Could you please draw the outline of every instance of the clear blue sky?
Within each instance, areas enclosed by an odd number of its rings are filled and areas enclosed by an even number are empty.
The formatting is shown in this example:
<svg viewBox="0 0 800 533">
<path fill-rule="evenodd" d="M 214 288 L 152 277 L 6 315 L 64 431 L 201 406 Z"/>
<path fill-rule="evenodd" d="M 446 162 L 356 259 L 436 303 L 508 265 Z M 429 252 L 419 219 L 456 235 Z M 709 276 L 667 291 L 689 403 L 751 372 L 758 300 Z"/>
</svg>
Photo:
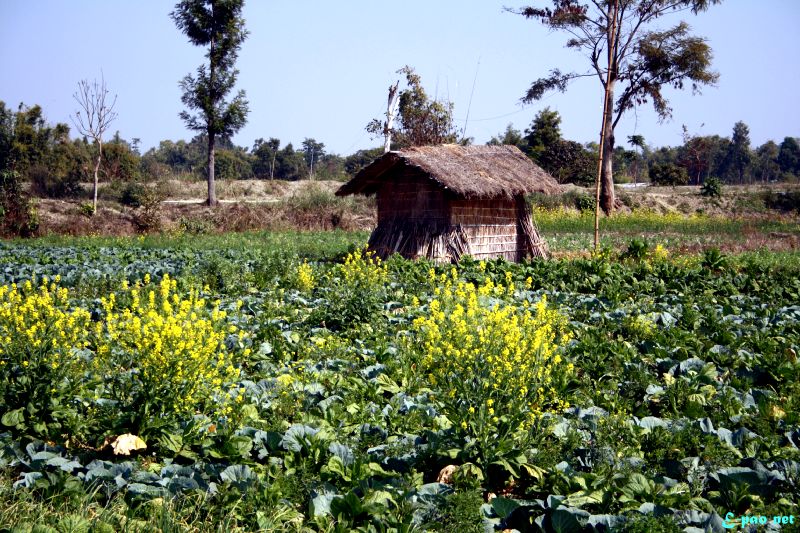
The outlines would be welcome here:
<svg viewBox="0 0 800 533">
<path fill-rule="evenodd" d="M 382 143 L 366 134 L 364 126 L 385 111 L 386 91 L 405 63 L 415 67 L 429 93 L 454 102 L 459 127 L 463 127 L 477 68 L 477 78 L 466 133 L 482 144 L 512 121 L 522 131 L 545 105 L 561 112 L 563 136 L 582 142 L 598 140 L 602 90 L 596 78 L 579 81 L 564 94 L 555 93 L 523 109 L 518 102 L 532 81 L 555 67 L 565 71 L 586 69 L 586 59 L 564 47 L 565 35 L 546 31 L 538 24 L 502 10 L 504 6 L 519 7 L 527 2 L 510 0 L 407 0 L 400 2 L 369 0 L 326 1 L 322 0 L 247 1 L 244 14 L 250 35 L 242 48 L 237 66 L 241 72 L 237 87 L 246 90 L 251 110 L 247 124 L 233 141 L 249 147 L 257 137 L 277 137 L 298 146 L 305 136 L 324 142 L 329 152 L 345 154 Z M 182 109 L 178 80 L 202 63 L 203 50 L 190 45 L 168 16 L 174 1 L 72 0 L 0 0 L 0 99 L 14 109 L 20 103 L 42 105 L 49 122 L 67 122 L 77 106 L 72 97 L 79 79 L 100 77 L 101 68 L 109 88 L 116 94 L 119 117 L 112 127 L 126 139 L 141 138 L 143 151 L 164 139 L 189 139 L 192 135 L 177 116 Z M 649 106 L 628 114 L 616 131 L 617 142 L 634 133 L 642 134 L 650 145 L 678 145 L 683 123 L 694 133 L 729 135 L 735 121 L 742 120 L 749 124 L 753 145 L 790 136 L 800 137 L 800 63 L 796 36 L 800 23 L 800 3 L 796 0 L 728 0 L 697 17 L 688 13 L 664 18 L 662 24 L 677 22 L 683 16 L 697 34 L 707 38 L 714 51 L 714 67 L 721 75 L 718 85 L 693 96 L 690 91 L 668 91 L 675 117 L 662 125 Z"/>
</svg>

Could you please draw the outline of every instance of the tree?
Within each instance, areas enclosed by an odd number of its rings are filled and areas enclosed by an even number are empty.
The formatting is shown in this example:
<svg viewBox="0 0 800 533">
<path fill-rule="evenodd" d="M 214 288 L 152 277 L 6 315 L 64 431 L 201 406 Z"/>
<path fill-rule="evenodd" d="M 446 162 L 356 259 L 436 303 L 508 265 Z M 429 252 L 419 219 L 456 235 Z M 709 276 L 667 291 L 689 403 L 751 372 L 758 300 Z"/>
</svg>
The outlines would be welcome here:
<svg viewBox="0 0 800 533">
<path fill-rule="evenodd" d="M 638 184 L 639 179 L 641 178 L 643 161 L 644 161 L 646 152 L 648 148 L 643 136 L 638 134 L 628 136 L 628 143 L 633 147 L 639 148 L 638 156 L 634 161 L 632 167 L 632 172 L 634 179 L 634 184 Z"/>
<path fill-rule="evenodd" d="M 398 109 L 399 113 L 399 124 L 397 128 L 392 128 L 391 135 L 394 144 L 401 147 L 431 145 L 457 142 L 457 137 L 453 122 L 453 103 L 444 104 L 435 100 L 431 101 L 422 86 L 420 76 L 408 65 L 396 72 L 406 75 L 407 88 L 400 93 Z M 376 136 L 383 136 L 386 130 L 386 123 L 374 118 L 367 126 L 367 131 Z"/>
<path fill-rule="evenodd" d="M 580 4 L 578 0 L 553 0 L 553 8 L 527 7 L 512 11 L 528 18 L 537 20 L 550 29 L 565 31 L 571 36 L 565 45 L 585 54 L 589 58 L 590 70 L 582 73 L 563 73 L 556 68 L 546 77 L 534 81 L 522 100 L 527 103 L 540 99 L 546 92 L 555 89 L 563 92 L 572 80 L 585 77 L 597 77 L 603 87 L 607 109 L 602 126 L 603 152 L 601 187 L 601 205 L 607 215 L 614 209 L 615 199 L 613 181 L 614 130 L 625 112 L 650 100 L 662 121 L 671 115 L 671 109 L 662 91 L 664 87 L 682 88 L 688 81 L 696 92 L 700 85 L 714 83 L 719 76 L 710 70 L 712 54 L 710 48 L 703 39 L 689 34 L 689 26 L 684 22 L 663 31 L 645 29 L 655 20 L 669 13 L 690 9 L 696 14 L 721 0 L 591 0 L 592 7 Z M 618 84 L 622 86 L 622 90 L 614 100 Z"/>
<path fill-rule="evenodd" d="M 790 137 L 785 137 L 780 146 L 777 161 L 782 172 L 787 173 L 794 174 L 795 176 L 800 175 L 800 145 L 797 139 Z"/>
<path fill-rule="evenodd" d="M 774 141 L 769 140 L 756 149 L 753 167 L 753 174 L 755 178 L 765 183 L 774 180 L 780 179 L 780 167 L 778 163 L 779 151 L 778 145 Z"/>
<path fill-rule="evenodd" d="M 688 183 L 689 177 L 684 167 L 676 165 L 672 163 L 656 163 L 651 166 L 649 172 L 650 178 L 652 183 L 658 185 L 669 185 L 673 186 L 680 185 L 684 185 Z"/>
<path fill-rule="evenodd" d="M 707 137 L 690 135 L 687 128 L 684 124 L 682 127 L 684 144 L 682 148 L 682 154 L 680 158 L 680 162 L 686 169 L 689 175 L 695 179 L 695 185 L 701 185 L 701 176 L 707 175 L 711 162 L 709 157 L 711 148 L 711 143 Z"/>
<path fill-rule="evenodd" d="M 527 143 L 521 132 L 513 127 L 513 124 L 509 123 L 503 133 L 491 138 L 487 144 L 490 145 L 512 145 L 517 147 L 524 151 L 527 149 Z"/>
<path fill-rule="evenodd" d="M 309 169 L 309 179 L 313 178 L 314 172 L 314 164 L 324 157 L 325 153 L 324 148 L 324 143 L 321 143 L 312 138 L 305 138 L 302 143 L 303 152 L 306 164 Z"/>
<path fill-rule="evenodd" d="M 556 143 L 550 146 L 543 159 L 542 166 L 547 171 L 560 183 L 572 183 L 583 186 L 589 186 L 594 180 L 593 174 L 596 163 L 596 157 L 592 157 L 594 153 L 575 141 L 561 139 Z"/>
<path fill-rule="evenodd" d="M 528 152 L 532 159 L 537 162 L 541 162 L 543 156 L 549 148 L 561 140 L 561 133 L 560 128 L 561 118 L 558 112 L 546 107 L 536 115 L 529 129 L 525 130 L 525 139 L 528 145 Z"/>
<path fill-rule="evenodd" d="M 179 114 L 189 129 L 206 133 L 207 138 L 207 159 L 208 205 L 217 205 L 215 186 L 215 144 L 218 137 L 229 138 L 244 126 L 249 109 L 244 90 L 240 90 L 229 102 L 224 99 L 233 88 L 239 71 L 234 66 L 240 48 L 247 35 L 241 15 L 244 0 L 181 0 L 170 15 L 178 28 L 185 33 L 193 45 L 207 47 L 208 70 L 204 64 L 197 68 L 196 76 L 186 75 L 179 84 L 183 92 L 182 101 L 189 109 L 197 110 L 199 114 L 193 115 L 184 110 Z"/>
<path fill-rule="evenodd" d="M 254 142 L 252 153 L 255 157 L 253 168 L 254 175 L 258 178 L 262 178 L 268 174 L 270 180 L 274 179 L 274 175 L 275 163 L 280 146 L 280 140 L 276 138 L 270 138 L 267 142 L 261 137 Z"/>
<path fill-rule="evenodd" d="M 104 157 L 104 173 L 107 179 L 111 181 L 122 181 L 126 182 L 138 180 L 141 160 L 140 156 L 132 149 L 131 144 L 121 138 L 118 131 L 110 142 L 106 143 Z"/>
<path fill-rule="evenodd" d="M 290 143 L 277 153 L 275 173 L 276 178 L 286 180 L 298 180 L 307 175 L 307 168 L 303 151 L 295 151 L 292 144 Z"/>
<path fill-rule="evenodd" d="M 739 121 L 735 123 L 731 140 L 726 157 L 726 167 L 731 178 L 736 179 L 740 184 L 744 183 L 746 172 L 749 168 L 751 160 L 751 155 L 749 133 L 749 128 L 744 122 Z"/>
<path fill-rule="evenodd" d="M 382 147 L 377 147 L 372 149 L 362 149 L 346 157 L 344 161 L 344 171 L 352 177 L 362 169 L 380 157 L 384 152 Z"/>
<path fill-rule="evenodd" d="M 81 109 L 76 112 L 73 118 L 73 122 L 80 134 L 92 139 L 97 149 L 97 155 L 94 168 L 93 203 L 93 213 L 97 211 L 98 177 L 103 151 L 102 138 L 113 120 L 118 116 L 114 109 L 116 101 L 116 95 L 109 101 L 109 92 L 102 77 L 99 84 L 96 79 L 90 84 L 85 79 L 79 82 L 77 92 L 73 95 Z"/>
<path fill-rule="evenodd" d="M 5 103 L 0 99 L 0 172 L 9 168 L 14 132 L 14 117 L 11 109 L 6 107 Z"/>
</svg>

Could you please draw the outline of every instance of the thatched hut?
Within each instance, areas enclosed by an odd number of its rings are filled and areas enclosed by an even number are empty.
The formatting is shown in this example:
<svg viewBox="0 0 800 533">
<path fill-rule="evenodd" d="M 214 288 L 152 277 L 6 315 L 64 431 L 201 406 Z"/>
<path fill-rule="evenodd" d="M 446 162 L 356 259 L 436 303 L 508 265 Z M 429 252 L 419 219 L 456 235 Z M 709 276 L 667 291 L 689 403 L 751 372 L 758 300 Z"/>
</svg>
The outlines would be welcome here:
<svg viewBox="0 0 800 533">
<path fill-rule="evenodd" d="M 516 262 L 527 256 L 547 258 L 547 247 L 533 222 L 530 209 L 523 195 L 534 192 L 553 193 L 560 189 L 556 181 L 514 146 L 475 146 L 441 145 L 417 147 L 387 153 L 363 169 L 335 193 L 340 196 L 352 194 L 377 195 L 378 223 L 369 240 L 369 247 L 384 259 L 396 252 L 408 258 L 424 257 L 439 262 L 455 261 L 465 254 L 481 259 L 501 257 Z"/>
</svg>

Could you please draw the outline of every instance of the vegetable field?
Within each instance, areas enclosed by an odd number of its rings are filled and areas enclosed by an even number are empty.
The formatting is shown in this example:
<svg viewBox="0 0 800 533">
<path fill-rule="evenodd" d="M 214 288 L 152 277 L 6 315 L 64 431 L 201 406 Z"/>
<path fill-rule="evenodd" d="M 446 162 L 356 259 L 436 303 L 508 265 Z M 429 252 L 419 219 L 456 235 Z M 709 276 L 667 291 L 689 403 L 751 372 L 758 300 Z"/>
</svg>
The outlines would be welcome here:
<svg viewBox="0 0 800 533">
<path fill-rule="evenodd" d="M 800 515 L 800 262 L 796 253 L 724 255 L 713 249 L 692 256 L 641 241 L 591 257 L 516 264 L 467 260 L 444 267 L 394 258 L 382 263 L 354 244 L 362 235 L 330 234 L 319 244 L 314 234 L 289 241 L 215 246 L 152 247 L 141 241 L 1 244 L 0 252 L 0 527 L 42 531 L 501 531 L 721 531 L 727 517 Z"/>
</svg>

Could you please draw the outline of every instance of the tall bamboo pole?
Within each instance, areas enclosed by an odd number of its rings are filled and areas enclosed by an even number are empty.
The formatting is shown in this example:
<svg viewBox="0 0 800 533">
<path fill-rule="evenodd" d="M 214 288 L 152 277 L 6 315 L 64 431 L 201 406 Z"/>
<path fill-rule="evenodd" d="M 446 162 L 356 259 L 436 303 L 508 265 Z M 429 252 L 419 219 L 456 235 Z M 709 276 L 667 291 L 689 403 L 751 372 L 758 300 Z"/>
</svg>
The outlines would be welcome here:
<svg viewBox="0 0 800 533">
<path fill-rule="evenodd" d="M 594 233 L 594 249 L 596 253 L 599 246 L 599 221 L 601 181 L 607 117 L 610 112 L 609 105 L 610 82 L 612 67 L 616 50 L 616 29 L 618 13 L 618 0 L 614 0 L 614 5 L 611 23 L 611 28 L 610 37 L 608 45 L 608 66 L 605 86 L 603 115 L 600 136 L 598 167 L 596 179 L 595 204 Z"/>
</svg>

